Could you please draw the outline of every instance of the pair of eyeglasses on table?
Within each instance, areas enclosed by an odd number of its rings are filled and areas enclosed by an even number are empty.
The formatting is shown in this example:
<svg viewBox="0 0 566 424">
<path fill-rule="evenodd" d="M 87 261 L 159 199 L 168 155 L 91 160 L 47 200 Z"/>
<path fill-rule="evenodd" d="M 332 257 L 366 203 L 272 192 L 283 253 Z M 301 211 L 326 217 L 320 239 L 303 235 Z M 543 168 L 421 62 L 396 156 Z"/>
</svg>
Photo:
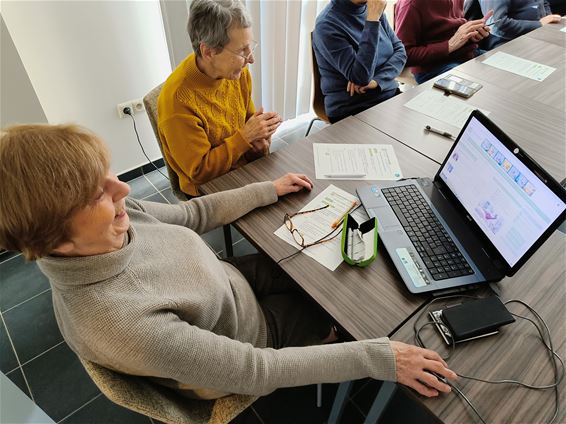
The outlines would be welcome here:
<svg viewBox="0 0 566 424">
<path fill-rule="evenodd" d="M 327 208 L 331 206 L 327 204 L 321 207 L 310 210 L 302 211 L 291 214 L 286 213 L 284 216 L 284 223 L 286 227 L 290 232 L 294 240 L 294 241 L 302 248 L 292 254 L 277 261 L 277 263 L 290 258 L 300 253 L 306 248 L 328 242 L 334 240 L 341 232 L 341 225 L 340 225 L 347 214 L 355 210 L 359 206 L 358 202 L 354 201 L 349 209 L 338 219 L 334 221 L 331 225 L 332 230 L 327 234 L 312 242 L 306 243 L 303 233 L 299 229 L 295 227 L 291 219 L 296 216 L 316 212 Z"/>
</svg>

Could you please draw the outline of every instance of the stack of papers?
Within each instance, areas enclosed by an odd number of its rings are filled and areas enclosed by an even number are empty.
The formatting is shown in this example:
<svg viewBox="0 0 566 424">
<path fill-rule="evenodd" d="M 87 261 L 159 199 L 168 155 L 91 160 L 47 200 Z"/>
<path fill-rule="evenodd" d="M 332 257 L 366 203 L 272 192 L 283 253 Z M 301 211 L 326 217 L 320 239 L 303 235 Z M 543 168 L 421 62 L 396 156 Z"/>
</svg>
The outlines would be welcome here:
<svg viewBox="0 0 566 424">
<path fill-rule="evenodd" d="M 310 210 L 329 205 L 329 207 L 318 211 L 292 217 L 293 224 L 303 236 L 306 244 L 319 240 L 333 230 L 332 224 L 342 219 L 344 215 L 352 206 L 353 202 L 361 203 L 357 197 L 331 184 L 310 202 L 301 209 L 301 211 Z M 311 257 L 333 272 L 343 261 L 341 253 L 341 233 L 331 241 L 309 247 L 303 250 L 303 253 Z M 283 225 L 273 233 L 297 249 L 301 249 L 285 225 Z M 363 207 L 359 208 L 350 214 L 360 223 L 369 219 Z M 340 224 L 333 235 L 340 232 L 343 224 Z M 288 211 L 289 215 L 296 211 Z"/>
<path fill-rule="evenodd" d="M 402 178 L 401 170 L 392 145 L 366 144 L 327 144 L 313 143 L 313 149 L 316 179 L 364 180 L 397 180 Z"/>
<path fill-rule="evenodd" d="M 486 116 L 490 114 L 488 110 L 477 108 L 468 102 L 454 98 L 454 96 L 445 96 L 443 92 L 439 90 L 426 90 L 407 102 L 404 106 L 430 117 L 449 124 L 459 129 L 463 128 L 469 116 L 473 110 L 478 109 Z"/>
<path fill-rule="evenodd" d="M 496 52 L 485 60 L 484 59 L 483 63 L 494 67 L 503 70 L 525 77 L 538 81 L 542 81 L 548 77 L 552 73 L 557 69 L 543 64 L 542 64 L 515 56 L 502 52 Z"/>
</svg>

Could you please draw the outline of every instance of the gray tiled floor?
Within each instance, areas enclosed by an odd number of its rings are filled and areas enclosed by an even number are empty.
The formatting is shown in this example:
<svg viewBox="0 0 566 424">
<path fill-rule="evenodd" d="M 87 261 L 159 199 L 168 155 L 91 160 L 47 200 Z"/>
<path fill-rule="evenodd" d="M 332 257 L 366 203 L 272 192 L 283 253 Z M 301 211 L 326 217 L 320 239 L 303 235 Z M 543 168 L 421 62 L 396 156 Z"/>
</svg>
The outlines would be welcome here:
<svg viewBox="0 0 566 424">
<path fill-rule="evenodd" d="M 51 290 L 48 282 L 35 263 L 25 261 L 21 255 L 8 252 L 0 255 L 0 371 L 7 375 L 22 391 L 42 408 L 55 422 L 74 423 L 122 423 L 126 424 L 153 423 L 148 418 L 124 409 L 108 401 L 99 391 L 87 375 L 76 356 L 63 340 L 56 323 L 51 302 Z M 336 385 L 324 385 L 324 406 L 321 410 L 315 407 L 315 386 L 310 386 L 279 390 L 268 396 L 263 397 L 236 419 L 237 423 L 310 423 L 323 422 L 327 416 Z M 171 192 L 167 179 L 156 171 L 130 181 L 131 197 L 165 203 L 176 203 L 177 199 Z M 282 148 L 303 138 L 308 122 L 274 138 L 274 147 Z M 238 256 L 256 252 L 255 248 L 232 227 L 232 235 L 235 255 Z M 216 229 L 202 236 L 218 255 L 224 256 L 224 240 L 222 230 Z M 349 423 L 362 422 L 365 409 L 356 404 L 356 398 L 354 393 L 345 413 Z M 325 124 L 317 123 L 312 131 L 320 130 Z M 365 382 L 359 382 L 360 386 L 370 388 Z M 161 171 L 166 174 L 165 167 Z"/>
</svg>

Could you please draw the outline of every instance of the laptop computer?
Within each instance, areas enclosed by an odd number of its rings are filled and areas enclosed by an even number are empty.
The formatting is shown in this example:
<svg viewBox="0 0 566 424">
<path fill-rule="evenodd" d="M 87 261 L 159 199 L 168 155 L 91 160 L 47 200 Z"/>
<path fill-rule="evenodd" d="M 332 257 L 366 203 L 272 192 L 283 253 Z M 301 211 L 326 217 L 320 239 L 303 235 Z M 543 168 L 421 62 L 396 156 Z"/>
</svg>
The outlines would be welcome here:
<svg viewBox="0 0 566 424">
<path fill-rule="evenodd" d="M 463 289 L 479 283 L 494 282 L 515 274 L 518 270 L 566 218 L 566 190 L 481 112 L 476 110 L 471 114 L 433 180 L 421 178 L 398 181 L 384 181 L 358 188 L 357 192 L 369 216 L 378 218 L 379 236 L 408 289 L 413 293 Z"/>
</svg>

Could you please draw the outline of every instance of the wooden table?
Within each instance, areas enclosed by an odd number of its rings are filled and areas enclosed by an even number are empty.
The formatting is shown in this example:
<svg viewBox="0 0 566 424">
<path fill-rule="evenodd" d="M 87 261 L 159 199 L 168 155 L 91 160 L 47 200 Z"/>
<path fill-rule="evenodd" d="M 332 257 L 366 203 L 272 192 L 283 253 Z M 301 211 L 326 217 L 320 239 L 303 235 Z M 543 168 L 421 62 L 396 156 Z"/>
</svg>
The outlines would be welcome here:
<svg viewBox="0 0 566 424">
<path fill-rule="evenodd" d="M 515 323 L 502 328 L 500 334 L 458 345 L 452 357 L 447 361 L 450 367 L 459 373 L 491 380 L 512 379 L 542 385 L 551 383 L 554 378 L 552 366 L 533 325 L 518 318 Z M 549 326 L 557 352 L 563 359 L 566 355 L 566 318 L 564 310 L 566 271 L 566 235 L 557 231 L 514 277 L 505 279 L 498 284 L 502 300 L 521 299 L 540 313 Z M 472 402 L 487 422 L 531 423 L 548 422 L 553 413 L 554 403 L 554 393 L 550 390 L 538 391 L 507 385 L 492 385 L 459 378 L 457 385 Z M 425 406 L 446 423 L 479 422 L 474 413 L 454 392 L 435 399 L 421 398 Z M 449 352 L 433 328 L 422 330 L 422 337 L 427 347 L 436 350 L 441 354 Z M 391 339 L 414 344 L 413 317 Z M 566 423 L 566 393 L 564 382 L 560 385 L 561 407 L 557 423 Z M 513 304 L 508 306 L 509 310 L 536 320 L 522 305 Z M 425 317 L 418 324 L 427 322 Z"/>
<path fill-rule="evenodd" d="M 566 131 L 564 111 L 533 100 L 528 100 L 522 95 L 505 90 L 482 78 L 478 78 L 462 71 L 459 67 L 449 72 L 461 77 L 479 82 L 485 86 L 469 99 L 456 98 L 474 106 L 491 112 L 489 117 L 500 127 L 520 146 L 526 149 L 529 154 L 543 165 L 551 175 L 559 179 L 564 177 L 564 159 L 566 155 Z M 426 125 L 446 131 L 456 136 L 460 129 L 403 106 L 410 100 L 426 90 L 432 90 L 433 80 L 409 90 L 383 103 L 356 115 L 355 117 L 430 158 L 438 163 L 442 163 L 453 143 L 452 141 L 436 134 L 423 131 Z"/>
<path fill-rule="evenodd" d="M 253 211 L 236 222 L 236 227 L 261 251 L 276 261 L 294 252 L 293 248 L 272 233 L 282 225 L 284 213 L 298 211 L 331 183 L 353 194 L 361 182 L 314 180 L 312 143 L 372 143 L 393 145 L 405 177 L 434 175 L 452 145 L 450 140 L 422 131 L 426 124 L 457 134 L 457 129 L 402 106 L 410 99 L 432 86 L 431 81 L 364 112 L 346 119 L 265 158 L 258 160 L 202 186 L 203 194 L 244 186 L 251 182 L 272 180 L 288 172 L 303 172 L 316 182 L 312 193 L 303 192 L 286 196 L 273 205 Z M 472 60 L 449 72 L 481 83 L 485 86 L 468 101 L 473 105 L 491 111 L 490 117 L 553 176 L 558 179 L 564 178 L 566 153 L 564 85 L 566 51 L 559 27 L 544 27 L 503 46 L 499 50 L 558 68 L 546 81 L 538 83 L 483 64 L 484 57 Z M 378 257 L 368 268 L 360 269 L 342 264 L 333 273 L 306 255 L 300 254 L 281 263 L 282 268 L 350 333 L 358 340 L 391 334 L 397 340 L 413 343 L 412 325 L 416 312 L 430 297 L 412 295 L 405 288 L 385 251 L 380 246 Z M 518 320 L 496 336 L 468 343 L 457 349 L 449 363 L 457 372 L 487 378 L 513 378 L 542 384 L 552 379 L 550 364 L 531 324 Z M 556 232 L 514 277 L 503 280 L 499 285 L 503 300 L 518 298 L 530 304 L 547 320 L 557 350 L 563 358 L 566 354 L 566 338 L 564 308 L 566 272 L 566 235 Z M 463 380 L 457 383 L 488 421 L 539 422 L 549 419 L 554 403 L 553 394 L 505 386 L 495 386 Z M 451 394 L 435 399 L 423 399 L 424 405 L 446 423 L 478 421 L 461 399 Z M 431 348 L 440 350 L 444 347 L 433 331 L 424 331 L 423 336 Z M 563 383 L 560 388 L 562 403 L 558 422 L 566 422 L 566 393 Z M 525 314 L 521 307 L 514 305 L 508 309 Z"/>
<path fill-rule="evenodd" d="M 504 44 L 496 49 L 463 64 L 457 68 L 463 72 L 491 82 L 504 90 L 522 95 L 527 102 L 536 101 L 565 112 L 565 93 L 564 86 L 566 75 L 565 71 L 566 49 L 562 46 L 536 38 L 539 35 L 534 35 L 521 37 Z M 527 78 L 484 64 L 483 61 L 498 51 L 504 52 L 518 57 L 556 68 L 556 70 L 542 82 L 537 81 Z M 546 28 L 540 28 L 541 34 Z"/>
<path fill-rule="evenodd" d="M 295 252 L 294 248 L 272 233 L 283 224 L 284 213 L 299 210 L 329 185 L 333 184 L 353 194 L 360 181 L 315 180 L 312 143 L 358 143 L 393 144 L 404 176 L 419 175 L 431 176 L 435 174 L 438 165 L 420 154 L 354 118 L 350 117 L 286 148 L 216 179 L 202 186 L 204 194 L 243 186 L 251 182 L 272 180 L 288 172 L 305 173 L 316 184 L 312 192 L 302 192 L 285 196 L 275 204 L 251 212 L 237 221 L 235 225 L 255 247 L 276 261 Z M 343 262 L 333 273 L 303 253 L 282 262 L 281 267 L 317 302 L 357 339 L 364 339 L 390 335 L 408 316 L 409 318 L 429 297 L 411 295 L 400 280 L 385 251 L 379 246 L 377 259 L 367 268 L 352 267 Z"/>
</svg>

